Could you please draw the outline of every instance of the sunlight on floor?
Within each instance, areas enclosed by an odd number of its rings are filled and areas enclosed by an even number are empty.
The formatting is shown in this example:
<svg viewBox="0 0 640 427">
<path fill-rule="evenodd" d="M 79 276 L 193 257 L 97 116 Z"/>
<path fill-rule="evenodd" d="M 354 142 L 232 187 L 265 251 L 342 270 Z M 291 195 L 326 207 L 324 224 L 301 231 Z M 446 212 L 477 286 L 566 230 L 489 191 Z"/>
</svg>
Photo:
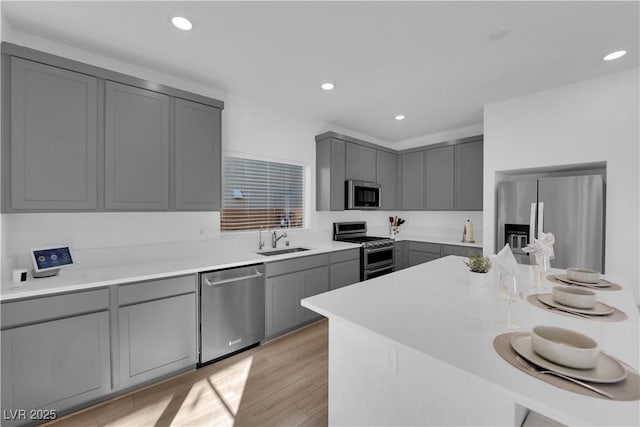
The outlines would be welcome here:
<svg viewBox="0 0 640 427">
<path fill-rule="evenodd" d="M 208 425 L 215 419 L 215 426 L 233 426 L 240 404 L 253 361 L 253 357 L 249 356 L 237 362 L 197 381 L 182 393 L 173 393 L 151 402 L 123 417 L 113 421 L 110 425 L 136 425 L 134 420 L 144 418 L 147 423 L 152 419 L 156 421 L 151 425 L 179 425 L 183 424 L 200 425 Z"/>
</svg>

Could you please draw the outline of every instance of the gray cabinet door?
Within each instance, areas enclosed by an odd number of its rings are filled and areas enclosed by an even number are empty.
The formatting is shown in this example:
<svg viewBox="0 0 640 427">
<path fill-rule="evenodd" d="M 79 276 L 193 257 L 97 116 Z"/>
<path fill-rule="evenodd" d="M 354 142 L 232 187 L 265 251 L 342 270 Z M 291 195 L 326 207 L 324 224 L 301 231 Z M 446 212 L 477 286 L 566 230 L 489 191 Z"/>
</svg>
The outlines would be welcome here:
<svg viewBox="0 0 640 427">
<path fill-rule="evenodd" d="M 396 266 L 395 270 L 397 271 L 408 267 L 408 253 L 409 243 L 405 241 L 399 241 L 401 242 L 396 242 L 395 247 L 395 264 Z"/>
<path fill-rule="evenodd" d="M 481 141 L 467 143 L 461 144 L 455 146 L 455 189 L 456 201 L 455 206 L 456 210 L 483 210 L 483 142 Z"/>
<path fill-rule="evenodd" d="M 300 305 L 300 300 L 304 298 L 309 297 L 329 291 L 329 274 L 327 265 L 309 270 L 303 272 L 303 282 L 297 303 L 300 311 L 301 321 L 304 322 L 321 317 L 318 313 L 305 308 Z"/>
<path fill-rule="evenodd" d="M 468 257 L 470 253 L 474 252 L 482 256 L 482 248 L 478 248 L 465 246 L 449 245 L 442 245 L 442 256 L 455 255 Z"/>
<path fill-rule="evenodd" d="M 163 210 L 169 208 L 169 97 L 162 94 L 113 82 L 106 81 L 105 133 L 105 205 L 106 209 L 127 210 Z"/>
<path fill-rule="evenodd" d="M 381 209 L 386 210 L 395 210 L 397 206 L 397 166 L 396 168 L 397 154 L 377 150 L 376 182 L 381 185 Z"/>
<path fill-rule="evenodd" d="M 454 210 L 454 147 L 444 147 L 440 148 L 424 151 L 425 172 L 425 208 L 428 210 Z"/>
<path fill-rule="evenodd" d="M 150 380 L 155 378 L 196 364 L 196 313 L 195 309 L 196 299 L 195 293 L 192 293 L 119 308 L 120 377 L 120 387 L 124 388 L 134 384 Z"/>
<path fill-rule="evenodd" d="M 434 260 L 440 258 L 440 255 L 434 253 L 415 251 L 409 251 L 409 267 L 413 266 Z"/>
<path fill-rule="evenodd" d="M 346 170 L 345 171 L 346 142 L 332 138 L 331 143 L 330 154 L 331 158 L 330 177 L 330 210 L 334 210 L 341 211 L 345 209 L 345 190 Z"/>
<path fill-rule="evenodd" d="M 355 259 L 330 265 L 330 290 L 336 289 L 356 283 L 360 281 L 360 263 L 359 259 Z"/>
<path fill-rule="evenodd" d="M 109 330 L 109 313 L 105 311 L 36 324 L 2 331 L 2 410 L 31 409 L 43 408 L 61 410 L 75 406 L 109 393 L 111 389 Z"/>
<path fill-rule="evenodd" d="M 372 182 L 376 182 L 376 154 L 377 150 L 354 143 L 346 143 L 346 179 L 359 180 Z"/>
<path fill-rule="evenodd" d="M 299 291 L 303 284 L 304 277 L 303 272 L 295 272 L 267 279 L 266 284 L 266 293 L 265 298 L 267 306 L 265 312 L 266 319 L 265 328 L 265 336 L 269 337 L 294 327 L 299 323 L 301 317 L 299 305 L 301 291 Z"/>
<path fill-rule="evenodd" d="M 19 210 L 85 210 L 97 208 L 97 78 L 17 58 L 11 58 L 11 135 L 10 139 L 11 167 L 5 169 L 5 180 L 10 176 L 11 186 L 11 198 L 8 207 Z"/>
<path fill-rule="evenodd" d="M 221 193 L 221 159 L 220 110 L 209 106 L 177 98 L 175 104 L 175 201 L 177 210 L 219 210 Z"/>
<path fill-rule="evenodd" d="M 424 156 L 423 152 L 402 154 L 401 171 L 402 178 L 401 187 L 401 206 L 403 210 L 422 210 L 424 207 L 423 199 L 424 193 Z"/>
</svg>

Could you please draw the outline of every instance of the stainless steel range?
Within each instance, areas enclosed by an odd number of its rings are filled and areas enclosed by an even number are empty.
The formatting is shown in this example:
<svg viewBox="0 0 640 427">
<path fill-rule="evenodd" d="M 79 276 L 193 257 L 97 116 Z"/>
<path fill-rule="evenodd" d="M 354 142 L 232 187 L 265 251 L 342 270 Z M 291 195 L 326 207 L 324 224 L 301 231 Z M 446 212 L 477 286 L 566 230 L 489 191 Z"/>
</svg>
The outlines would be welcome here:
<svg viewBox="0 0 640 427">
<path fill-rule="evenodd" d="M 360 276 L 361 281 L 384 275 L 395 270 L 395 244 L 394 240 L 384 237 L 380 237 L 366 236 L 367 228 L 366 222 L 344 222 L 334 223 L 333 239 L 336 241 L 341 241 L 361 244 L 361 250 L 360 263 L 361 267 Z"/>
</svg>

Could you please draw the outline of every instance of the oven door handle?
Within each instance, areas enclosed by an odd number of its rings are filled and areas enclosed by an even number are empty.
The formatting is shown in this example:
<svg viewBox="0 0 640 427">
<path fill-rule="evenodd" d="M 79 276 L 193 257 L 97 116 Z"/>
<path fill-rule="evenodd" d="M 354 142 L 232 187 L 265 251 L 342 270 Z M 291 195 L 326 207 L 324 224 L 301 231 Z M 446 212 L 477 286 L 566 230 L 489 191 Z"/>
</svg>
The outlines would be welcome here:
<svg viewBox="0 0 640 427">
<path fill-rule="evenodd" d="M 386 265 L 382 267 L 370 270 L 366 270 L 366 272 L 370 274 L 374 274 L 379 272 L 391 269 L 392 271 L 395 267 L 395 264 L 389 264 L 391 265 Z"/>
<path fill-rule="evenodd" d="M 388 245 L 390 246 L 386 246 L 374 248 L 365 248 L 364 251 L 367 254 L 375 253 L 384 251 L 389 250 L 395 252 L 395 245 Z"/>
</svg>

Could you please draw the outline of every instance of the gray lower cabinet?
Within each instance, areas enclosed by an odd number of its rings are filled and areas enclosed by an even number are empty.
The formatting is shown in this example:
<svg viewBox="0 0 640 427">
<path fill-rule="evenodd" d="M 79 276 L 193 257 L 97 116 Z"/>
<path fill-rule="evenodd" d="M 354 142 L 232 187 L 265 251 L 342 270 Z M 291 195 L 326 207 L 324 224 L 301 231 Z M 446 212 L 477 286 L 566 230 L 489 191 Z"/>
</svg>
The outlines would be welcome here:
<svg viewBox="0 0 640 427">
<path fill-rule="evenodd" d="M 195 315 L 195 293 L 162 299 L 120 308 L 119 313 L 120 361 L 120 386 L 124 388 L 139 383 L 151 380 L 155 378 L 196 364 Z"/>
<path fill-rule="evenodd" d="M 221 113 L 219 109 L 202 104 L 177 98 L 175 102 L 175 202 L 177 210 L 220 210 L 221 188 L 221 144 L 220 125 Z"/>
<path fill-rule="evenodd" d="M 442 245 L 442 256 L 454 255 L 468 257 L 470 253 L 474 252 L 482 255 L 482 248 L 477 248 L 465 246 L 449 245 Z"/>
<path fill-rule="evenodd" d="M 455 146 L 455 192 L 456 196 L 455 205 L 456 210 L 483 210 L 483 141 L 474 141 Z"/>
<path fill-rule="evenodd" d="M 401 208 L 404 210 L 422 210 L 424 206 L 424 155 L 421 151 L 401 155 L 401 175 L 402 179 L 401 186 Z"/>
<path fill-rule="evenodd" d="M 408 251 L 409 247 L 409 243 L 406 241 L 397 241 L 395 244 L 395 271 L 401 270 L 409 266 L 409 255 Z"/>
<path fill-rule="evenodd" d="M 10 166 L 4 168 L 4 179 L 10 181 L 10 193 L 5 191 L 5 210 L 29 210 L 33 211 L 52 210 L 88 210 L 97 208 L 97 127 L 98 87 L 96 78 L 82 74 L 14 57 L 11 61 L 10 136 Z"/>
<path fill-rule="evenodd" d="M 354 143 L 348 142 L 346 144 L 346 179 L 374 182 L 376 181 L 377 150 L 373 148 Z"/>
<path fill-rule="evenodd" d="M 330 264 L 329 268 L 330 280 L 330 289 L 332 290 L 356 283 L 360 281 L 360 249 L 351 249 L 349 250 L 334 252 L 330 254 Z"/>
<path fill-rule="evenodd" d="M 196 277 L 192 275 L 119 286 L 118 293 L 119 304 L 124 305 L 118 309 L 119 375 L 118 388 L 124 388 L 156 378 L 195 365 L 197 361 L 196 332 Z"/>
<path fill-rule="evenodd" d="M 319 267 L 303 272 L 302 279 L 302 290 L 301 299 L 317 295 L 329 291 L 329 275 L 328 266 Z M 322 317 L 322 316 L 315 312 L 306 308 L 302 307 L 298 300 L 298 304 L 302 314 L 302 321 L 305 322 Z"/>
<path fill-rule="evenodd" d="M 334 138 L 323 138 L 316 141 L 316 210 L 321 211 L 337 210 L 341 211 L 345 209 L 345 195 L 344 197 L 346 174 L 345 167 L 346 145 L 344 141 Z"/>
<path fill-rule="evenodd" d="M 408 244 L 408 263 L 410 267 L 416 265 L 437 259 L 441 257 L 441 245 L 436 243 L 409 241 Z"/>
<path fill-rule="evenodd" d="M 440 258 L 440 254 L 417 251 L 409 250 L 409 267 L 428 262 Z"/>
<path fill-rule="evenodd" d="M 329 290 L 329 278 L 328 255 L 322 254 L 265 264 L 266 278 L 265 337 L 272 337 L 293 329 L 319 316 L 315 313 L 302 307 L 300 303 L 301 299 L 321 293 Z"/>
<path fill-rule="evenodd" d="M 425 179 L 425 194 L 424 198 L 426 210 L 454 210 L 454 147 L 443 147 L 424 151 Z"/>
<path fill-rule="evenodd" d="M 377 150 L 376 182 L 381 185 L 381 209 L 386 210 L 395 210 L 397 206 L 397 197 L 398 193 L 397 188 L 397 155 L 395 154 L 379 150 Z"/>
<path fill-rule="evenodd" d="M 76 316 L 19 327 L 2 331 L 2 406 L 3 414 L 10 410 L 24 409 L 29 413 L 30 409 L 64 410 L 110 393 L 111 387 L 109 325 L 109 313 L 105 311 Z M 9 420 L 3 420 L 3 425 L 13 425 Z M 28 420 L 16 420 L 16 425 Z"/>
<path fill-rule="evenodd" d="M 105 208 L 119 210 L 165 210 L 169 208 L 169 97 L 163 94 L 123 84 L 107 81 L 106 86 L 105 117 Z"/>
</svg>

